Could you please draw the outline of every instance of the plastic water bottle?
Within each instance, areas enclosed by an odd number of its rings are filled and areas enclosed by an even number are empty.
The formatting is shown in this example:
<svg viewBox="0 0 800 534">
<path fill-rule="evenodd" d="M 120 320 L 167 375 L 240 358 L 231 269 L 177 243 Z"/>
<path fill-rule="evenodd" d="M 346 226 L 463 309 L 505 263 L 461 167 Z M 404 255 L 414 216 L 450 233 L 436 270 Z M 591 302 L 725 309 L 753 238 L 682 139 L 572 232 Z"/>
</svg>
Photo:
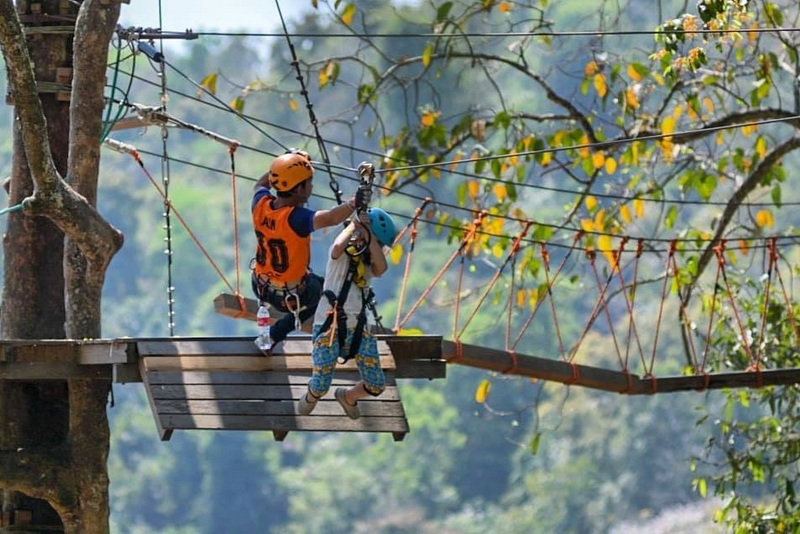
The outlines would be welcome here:
<svg viewBox="0 0 800 534">
<path fill-rule="evenodd" d="M 265 352 L 271 350 L 270 325 L 270 316 L 268 306 L 262 303 L 259 308 L 257 314 L 258 337 L 255 340 L 255 344 L 260 350 Z"/>
</svg>

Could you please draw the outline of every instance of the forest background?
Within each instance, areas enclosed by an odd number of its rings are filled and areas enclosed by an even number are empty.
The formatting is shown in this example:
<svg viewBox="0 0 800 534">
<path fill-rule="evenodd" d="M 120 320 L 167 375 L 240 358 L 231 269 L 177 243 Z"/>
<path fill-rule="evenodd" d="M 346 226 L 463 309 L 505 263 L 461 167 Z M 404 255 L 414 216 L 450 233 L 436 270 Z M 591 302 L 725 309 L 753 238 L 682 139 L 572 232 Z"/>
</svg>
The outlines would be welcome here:
<svg viewBox="0 0 800 534">
<path fill-rule="evenodd" d="M 400 444 L 385 436 L 291 434 L 285 443 L 275 443 L 269 433 L 177 433 L 168 444 L 159 441 L 141 384 L 115 385 L 110 460 L 112 519 L 115 532 L 304 532 L 383 531 L 624 532 L 711 528 L 717 506 L 695 468 L 714 429 L 700 418 L 727 405 L 724 393 L 692 393 L 630 397 L 495 375 L 489 402 L 476 403 L 475 392 L 488 373 L 450 365 L 447 381 L 404 381 L 401 386 L 412 433 Z M 243 265 L 239 270 L 247 293 L 247 269 L 252 247 L 247 209 L 250 185 L 267 169 L 271 154 L 282 152 L 270 137 L 278 137 L 284 145 L 305 147 L 318 158 L 299 88 L 285 85 L 294 78 L 287 43 L 278 39 L 266 48 L 258 37 L 208 35 L 168 52 L 169 114 L 243 143 L 235 155 Z M 212 298 L 228 289 L 188 234 L 172 220 L 172 277 L 168 279 L 162 200 L 133 159 L 107 150 L 104 156 L 98 209 L 127 236 L 125 246 L 111 265 L 104 294 L 103 331 L 106 337 L 168 336 L 167 287 L 174 286 L 174 334 L 184 336 L 253 335 L 254 325 L 213 314 Z M 230 157 L 227 148 L 193 132 L 171 129 L 165 145 L 159 127 L 110 133 L 110 137 L 135 145 L 143 155 L 145 168 L 160 179 L 166 172 L 161 155 L 168 150 L 171 201 L 231 279 L 235 279 Z M 337 87 L 319 90 L 320 78 L 309 80 L 314 111 L 321 118 L 332 161 L 352 167 L 365 160 L 378 162 L 385 149 L 380 139 L 336 116 L 347 104 Z M 432 7 L 359 2 L 372 34 L 413 34 L 428 30 Z M 123 48 L 117 86 L 116 98 L 156 106 L 161 102 L 160 83 L 153 64 Z M 414 194 L 380 197 L 375 204 L 411 216 L 420 195 L 446 200 L 468 196 L 463 178 L 447 176 L 407 187 Z M 450 241 L 440 228 L 426 228 L 418 245 L 420 263 L 408 283 L 419 294 L 443 261 L 442 244 Z M 347 37 L 293 37 L 303 61 L 350 55 L 353 44 Z M 658 11 L 648 2 L 632 2 L 624 20 L 648 30 L 687 6 L 682 2 L 660 2 Z M 574 0 L 547 12 L 560 30 L 586 29 L 595 3 Z M 552 192 L 529 193 L 525 211 L 539 219 L 557 218 L 571 199 Z M 389 319 L 395 315 L 403 267 L 397 264 L 375 287 L 382 313 Z M 542 61 L 557 63 L 567 58 L 585 65 L 588 35 L 559 40 Z M 468 341 L 482 346 L 503 348 L 496 316 L 480 314 Z M 452 73 L 440 82 L 452 109 L 469 109 L 485 88 L 464 78 L 458 92 L 447 92 Z M 313 12 L 290 26 L 292 33 L 334 33 L 342 30 L 323 13 Z M 557 346 L 544 327 L 534 327 L 523 352 L 544 356 L 556 355 Z M 427 37 L 382 40 L 396 57 L 419 54 Z M 217 73 L 215 92 L 225 103 L 236 102 L 248 120 L 242 120 L 191 82 L 207 82 L 210 73 Z M 582 329 L 578 311 L 591 305 L 574 296 L 575 313 L 563 302 L 558 312 L 564 329 Z M 424 333 L 449 334 L 449 315 L 437 312 L 435 308 L 424 315 Z M 581 95 L 583 80 L 563 75 L 553 84 L 560 94 Z M 620 36 L 611 48 L 652 47 L 653 36 Z M 314 268 L 321 273 L 330 233 L 315 236 Z M 382 108 L 382 119 L 389 131 L 405 122 L 404 109 Z M 322 208 L 333 202 L 322 175 L 311 207 Z M 612 355 L 612 340 L 597 333 L 591 340 L 594 353 Z M 10 165 L 10 137 L 6 137 L 0 156 L 4 168 Z M 356 189 L 354 176 L 340 179 L 345 194 Z M 504 85 L 508 94 L 525 95 L 526 86 Z M 676 357 L 665 364 L 678 372 L 683 363 Z M 11 124 L 10 108 L 2 109 L 4 123 Z M 782 200 L 791 203 L 794 192 L 787 189 Z"/>
</svg>

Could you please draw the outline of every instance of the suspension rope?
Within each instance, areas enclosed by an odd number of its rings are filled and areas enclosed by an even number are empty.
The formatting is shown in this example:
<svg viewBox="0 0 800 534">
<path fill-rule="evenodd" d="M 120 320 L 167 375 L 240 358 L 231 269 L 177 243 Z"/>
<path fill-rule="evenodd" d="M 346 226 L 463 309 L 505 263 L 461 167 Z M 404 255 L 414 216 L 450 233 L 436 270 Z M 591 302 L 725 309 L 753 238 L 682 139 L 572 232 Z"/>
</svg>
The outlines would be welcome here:
<svg viewBox="0 0 800 534">
<path fill-rule="evenodd" d="M 396 245 L 410 227 L 411 233 L 409 241 L 409 250 L 406 259 L 404 272 L 401 285 L 398 303 L 398 309 L 394 328 L 395 332 L 399 332 L 400 328 L 400 323 L 401 311 L 404 305 L 410 272 L 411 263 L 414 255 L 415 247 L 418 234 L 418 229 L 417 224 L 423 212 L 424 208 L 432 199 L 426 198 L 421 205 L 417 208 L 411 221 L 399 232 L 395 241 Z"/>
<path fill-rule="evenodd" d="M 558 279 L 564 268 L 571 256 L 573 251 L 577 248 L 578 241 L 582 238 L 583 234 L 579 231 L 574 238 L 572 246 L 564 257 L 555 274 L 551 279 L 547 273 L 546 287 L 545 291 L 550 294 L 553 286 Z M 518 344 L 531 324 L 541 306 L 544 299 L 538 297 L 534 308 L 526 321 L 523 325 L 520 331 L 510 349 L 515 350 Z M 543 243 L 539 243 L 542 248 L 546 245 Z M 562 353 L 564 352 L 562 343 Z M 547 264 L 549 267 L 549 260 Z"/>
<path fill-rule="evenodd" d="M 456 341 L 460 341 L 460 337 L 457 333 L 462 297 L 462 287 L 464 275 L 465 261 L 465 253 L 463 252 L 466 248 L 461 249 L 459 254 L 460 260 L 460 266 L 455 295 L 455 305 L 453 325 L 453 339 Z"/>
<path fill-rule="evenodd" d="M 759 349 L 763 352 L 766 347 L 766 330 L 772 286 L 773 276 L 776 269 L 777 258 L 777 254 L 772 240 L 769 240 L 767 277 L 764 292 L 763 308 L 761 316 L 761 320 L 759 336 L 760 341 L 756 347 L 755 352 L 758 360 Z"/>
<path fill-rule="evenodd" d="M 169 204 L 173 213 L 217 273 L 222 281 L 229 289 L 232 294 L 236 292 L 234 288 L 210 254 L 200 241 L 177 209 L 168 198 L 166 193 L 147 169 L 138 151 L 131 145 L 119 142 L 112 139 L 107 139 L 103 144 L 119 152 L 128 154 L 134 158 L 153 186 L 162 198 L 165 204 Z"/>
<path fill-rule="evenodd" d="M 405 325 L 413 314 L 427 297 L 432 292 L 433 288 L 444 275 L 447 270 L 452 264 L 464 248 L 474 240 L 487 212 L 481 211 L 466 232 L 457 250 L 451 256 L 437 274 L 412 307 L 398 326 L 398 330 Z"/>
<path fill-rule="evenodd" d="M 296 78 L 300 86 L 300 93 L 304 98 L 308 112 L 310 122 L 314 130 L 316 139 L 320 153 L 327 170 L 330 177 L 329 186 L 336 199 L 337 204 L 342 204 L 342 193 L 331 169 L 330 160 L 324 140 L 321 135 L 319 128 L 318 121 L 313 109 L 313 105 L 310 100 L 308 91 L 306 87 L 304 77 L 300 68 L 300 64 L 281 9 L 279 0 L 275 0 L 275 4 L 278 12 L 286 39 L 292 58 L 291 64 L 294 68 L 296 72 Z"/>
<path fill-rule="evenodd" d="M 612 280 L 613 280 L 615 270 L 620 269 L 620 259 L 618 255 L 613 255 L 610 272 L 606 279 L 605 283 L 602 282 L 596 263 L 596 251 L 591 251 L 587 254 L 599 288 L 601 288 L 594 311 L 588 322 L 586 330 L 572 351 L 572 359 L 577 353 L 578 349 L 586 334 L 596 318 L 599 314 L 599 310 L 602 310 L 607 319 L 609 331 L 623 372 L 627 372 L 627 367 L 622 358 L 622 352 L 619 345 L 607 302 L 605 296 Z"/>
<path fill-rule="evenodd" d="M 231 178 L 232 200 L 233 221 L 234 235 L 234 257 L 236 284 L 235 296 L 241 296 L 240 256 L 240 241 L 238 215 L 238 203 L 236 181 L 235 153 L 238 145 L 231 145 L 229 152 L 231 164 Z"/>
<path fill-rule="evenodd" d="M 720 265 L 721 272 L 728 296 L 741 336 L 743 346 L 750 360 L 752 370 L 757 371 L 760 369 L 759 362 L 754 356 L 748 336 L 748 330 L 744 324 L 739 310 L 736 303 L 731 285 L 726 273 L 726 261 L 724 256 L 726 243 L 726 240 L 721 240 L 719 244 L 714 247 L 714 252 Z"/>
<path fill-rule="evenodd" d="M 462 328 L 460 333 L 453 339 L 459 339 L 464 333 L 493 288 L 505 269 L 512 259 L 516 257 L 520 250 L 520 245 L 522 240 L 528 232 L 534 221 L 527 221 L 522 230 L 513 243 L 510 252 L 506 257 L 504 261 L 496 271 L 493 277 L 476 304 L 473 309 Z"/>
</svg>

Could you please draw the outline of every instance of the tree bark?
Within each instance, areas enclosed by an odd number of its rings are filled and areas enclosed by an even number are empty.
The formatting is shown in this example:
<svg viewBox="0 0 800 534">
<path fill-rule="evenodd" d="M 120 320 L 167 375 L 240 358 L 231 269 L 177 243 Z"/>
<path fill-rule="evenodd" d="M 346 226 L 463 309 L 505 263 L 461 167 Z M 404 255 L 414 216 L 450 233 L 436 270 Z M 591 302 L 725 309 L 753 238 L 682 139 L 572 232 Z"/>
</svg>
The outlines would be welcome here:
<svg viewBox="0 0 800 534">
<path fill-rule="evenodd" d="M 10 92 L 15 108 L 15 156 L 9 191 L 11 205 L 22 204 L 23 211 L 10 214 L 4 244 L 6 252 L 1 327 L 4 338 L 100 338 L 100 300 L 107 267 L 122 244 L 122 234 L 106 222 L 95 209 L 96 203 L 105 74 L 109 43 L 119 16 L 119 1 L 86 0 L 82 4 L 68 3 L 69 14 L 63 11 L 65 4 L 57 0 L 40 1 L 43 15 L 77 15 L 74 40 L 62 34 L 32 33 L 26 40 L 17 14 L 30 14 L 28 1 L 0 0 L 0 43 L 6 62 Z M 105 405 L 111 385 L 107 380 L 73 380 L 23 383 L 0 381 L 0 488 L 4 489 L 3 512 L 22 508 L 33 511 L 32 525 L 63 528 L 64 532 L 109 532 L 109 517 L 107 460 L 110 436 Z M 71 102 L 59 102 L 55 94 L 40 93 L 36 82 L 55 81 L 56 67 L 73 66 Z"/>
</svg>

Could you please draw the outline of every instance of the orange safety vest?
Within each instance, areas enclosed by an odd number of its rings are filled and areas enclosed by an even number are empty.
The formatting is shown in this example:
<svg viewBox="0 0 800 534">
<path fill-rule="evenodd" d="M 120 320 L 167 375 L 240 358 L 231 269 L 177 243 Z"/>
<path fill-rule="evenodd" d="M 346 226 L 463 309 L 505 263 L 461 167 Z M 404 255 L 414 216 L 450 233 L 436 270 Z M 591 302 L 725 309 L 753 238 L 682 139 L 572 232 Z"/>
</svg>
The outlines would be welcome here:
<svg viewBox="0 0 800 534">
<path fill-rule="evenodd" d="M 311 242 L 310 235 L 302 238 L 293 230 L 289 223 L 289 218 L 296 206 L 285 206 L 275 209 L 273 205 L 274 197 L 266 196 L 255 207 L 252 213 L 257 242 L 255 272 L 260 279 L 267 278 L 272 283 L 279 286 L 298 284 L 309 271 Z"/>
</svg>

